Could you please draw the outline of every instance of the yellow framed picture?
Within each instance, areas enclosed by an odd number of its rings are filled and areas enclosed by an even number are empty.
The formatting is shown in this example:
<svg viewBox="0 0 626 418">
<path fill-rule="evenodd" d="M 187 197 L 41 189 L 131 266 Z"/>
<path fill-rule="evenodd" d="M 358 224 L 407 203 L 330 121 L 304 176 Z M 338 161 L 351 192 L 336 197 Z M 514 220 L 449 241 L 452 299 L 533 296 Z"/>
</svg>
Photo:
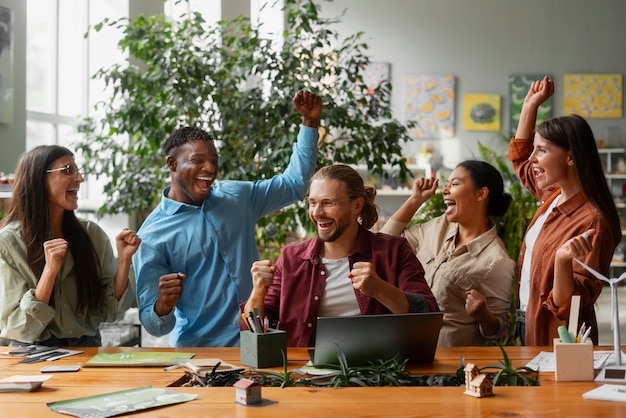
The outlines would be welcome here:
<svg viewBox="0 0 626 418">
<path fill-rule="evenodd" d="M 564 74 L 564 114 L 577 114 L 585 118 L 622 118 L 623 114 L 623 74 L 614 73 L 612 74 Z"/>
<path fill-rule="evenodd" d="M 466 93 L 464 96 L 463 118 L 464 122 L 464 129 L 467 131 L 501 131 L 501 96 L 497 94 L 482 94 Z"/>
</svg>

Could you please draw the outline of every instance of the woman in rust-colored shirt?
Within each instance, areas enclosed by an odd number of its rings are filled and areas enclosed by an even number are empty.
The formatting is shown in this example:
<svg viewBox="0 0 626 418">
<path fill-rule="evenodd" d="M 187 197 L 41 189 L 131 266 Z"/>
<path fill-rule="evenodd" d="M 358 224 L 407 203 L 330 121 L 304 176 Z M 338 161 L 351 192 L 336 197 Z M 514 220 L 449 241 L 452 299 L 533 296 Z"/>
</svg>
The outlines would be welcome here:
<svg viewBox="0 0 626 418">
<path fill-rule="evenodd" d="M 539 202 L 538 210 L 527 230 L 518 261 L 519 310 L 518 319 L 518 331 L 524 345 L 552 345 L 553 339 L 558 337 L 557 328 L 568 323 L 571 295 L 581 295 L 581 304 L 577 328 L 583 322 L 592 327 L 591 339 L 596 345 L 598 341 L 596 316 L 593 306 L 602 289 L 602 283 L 572 259 L 576 258 L 603 274 L 607 273 L 615 249 L 621 239 L 621 229 L 618 215 L 605 178 L 592 130 L 582 117 L 575 115 L 553 118 L 535 127 L 538 107 L 554 93 L 553 81 L 546 77 L 532 83 L 524 101 L 516 134 L 509 145 L 509 158 L 519 179 Z"/>
</svg>

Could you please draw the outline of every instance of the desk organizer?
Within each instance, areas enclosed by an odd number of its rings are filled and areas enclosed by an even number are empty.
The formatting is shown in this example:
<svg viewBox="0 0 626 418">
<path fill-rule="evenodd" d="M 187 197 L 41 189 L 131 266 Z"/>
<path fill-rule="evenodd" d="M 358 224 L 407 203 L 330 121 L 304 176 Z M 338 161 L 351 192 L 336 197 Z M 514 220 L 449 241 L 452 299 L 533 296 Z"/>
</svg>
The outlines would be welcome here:
<svg viewBox="0 0 626 418">
<path fill-rule="evenodd" d="M 555 365 L 555 381 L 594 381 L 594 365 L 593 344 L 591 340 L 588 340 L 584 343 L 564 343 L 556 337 L 553 341 L 554 345 Z"/>
<path fill-rule="evenodd" d="M 286 360 L 287 352 L 287 336 L 284 330 L 268 329 L 267 333 L 254 333 L 248 330 L 240 332 L 240 362 L 244 365 L 258 368 L 279 366 L 283 366 L 283 352 Z"/>
</svg>

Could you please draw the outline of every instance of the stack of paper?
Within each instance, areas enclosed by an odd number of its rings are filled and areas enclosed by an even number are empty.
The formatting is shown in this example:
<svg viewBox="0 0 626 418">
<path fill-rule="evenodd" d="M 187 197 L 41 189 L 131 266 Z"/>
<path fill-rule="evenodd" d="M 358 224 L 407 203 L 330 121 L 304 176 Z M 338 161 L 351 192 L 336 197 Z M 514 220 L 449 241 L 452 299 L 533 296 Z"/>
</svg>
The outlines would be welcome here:
<svg viewBox="0 0 626 418">
<path fill-rule="evenodd" d="M 204 375 L 212 372 L 215 368 L 215 372 L 241 371 L 245 369 L 223 361 L 217 358 L 206 358 L 204 359 L 193 359 L 186 362 L 182 365 L 183 368 L 200 375 Z"/>
<path fill-rule="evenodd" d="M 526 364 L 526 366 L 531 368 L 540 372 L 555 372 L 555 363 L 554 352 L 541 351 L 539 354 Z M 613 351 L 603 350 L 594 350 L 594 369 L 601 369 L 606 364 L 613 364 L 615 356 Z M 622 352 L 622 362 L 626 363 L 626 354 Z"/>
<path fill-rule="evenodd" d="M 583 394 L 583 398 L 588 399 L 609 401 L 626 402 L 626 386 L 622 385 L 609 384 L 605 384 L 601 386 L 594 389 Z"/>
<path fill-rule="evenodd" d="M 49 379 L 52 375 L 36 375 L 32 376 L 20 375 L 15 375 L 0 380 L 0 392 L 29 392 L 37 389 L 42 386 L 43 382 Z"/>
</svg>

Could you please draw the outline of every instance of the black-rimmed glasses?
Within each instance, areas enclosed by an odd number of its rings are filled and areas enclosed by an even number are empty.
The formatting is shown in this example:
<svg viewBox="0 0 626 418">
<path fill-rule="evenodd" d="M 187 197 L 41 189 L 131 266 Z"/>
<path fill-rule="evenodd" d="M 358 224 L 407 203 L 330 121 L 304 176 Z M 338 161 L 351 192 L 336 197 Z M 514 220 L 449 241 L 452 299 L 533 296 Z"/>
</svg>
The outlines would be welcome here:
<svg viewBox="0 0 626 418">
<path fill-rule="evenodd" d="M 68 177 L 72 177 L 83 176 L 83 171 L 81 167 L 73 166 L 75 165 L 68 164 L 68 165 L 61 167 L 53 169 L 50 169 L 46 170 L 46 173 L 50 173 L 59 171 L 63 171 Z"/>
</svg>

